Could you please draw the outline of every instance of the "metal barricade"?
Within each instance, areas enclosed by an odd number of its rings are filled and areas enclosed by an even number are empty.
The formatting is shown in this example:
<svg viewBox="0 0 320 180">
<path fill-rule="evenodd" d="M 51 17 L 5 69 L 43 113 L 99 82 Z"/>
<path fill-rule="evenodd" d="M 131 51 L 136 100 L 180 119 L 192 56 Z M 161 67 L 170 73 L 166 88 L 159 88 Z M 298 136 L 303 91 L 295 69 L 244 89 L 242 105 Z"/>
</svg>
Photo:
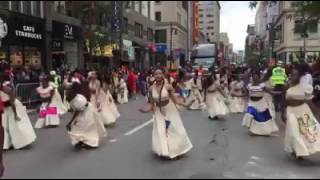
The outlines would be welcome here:
<svg viewBox="0 0 320 180">
<path fill-rule="evenodd" d="M 29 105 L 36 103 L 40 103 L 41 101 L 41 99 L 36 90 L 36 88 L 40 86 L 40 83 L 18 83 L 15 88 L 15 93 L 17 98 L 25 105 Z"/>
</svg>

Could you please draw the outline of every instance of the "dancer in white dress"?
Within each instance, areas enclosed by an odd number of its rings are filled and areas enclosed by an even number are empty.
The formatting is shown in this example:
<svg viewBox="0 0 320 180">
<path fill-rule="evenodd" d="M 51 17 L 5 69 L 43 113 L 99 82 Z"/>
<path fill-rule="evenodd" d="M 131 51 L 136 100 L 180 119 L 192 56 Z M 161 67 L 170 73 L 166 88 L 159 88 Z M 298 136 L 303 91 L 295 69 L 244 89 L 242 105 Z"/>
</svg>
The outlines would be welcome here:
<svg viewBox="0 0 320 180">
<path fill-rule="evenodd" d="M 95 72 L 90 72 L 89 75 L 89 87 L 91 95 L 90 102 L 96 107 L 98 112 L 101 116 L 101 120 L 103 123 L 103 124 L 107 126 L 112 124 L 115 123 L 116 119 L 118 118 L 113 110 L 114 110 L 113 107 L 110 106 L 110 99 L 108 95 L 103 91 L 102 87 L 101 82 L 98 78 L 98 74 Z"/>
<path fill-rule="evenodd" d="M 61 95 L 58 89 L 59 87 L 52 81 L 49 82 L 50 86 L 54 88 L 54 93 L 52 99 L 52 103 L 56 105 L 58 114 L 61 115 L 63 115 L 67 113 L 68 112 L 68 108 L 64 105 Z"/>
<path fill-rule="evenodd" d="M 67 126 L 68 133 L 70 137 L 72 145 L 79 149 L 86 148 L 96 148 L 99 146 L 101 138 L 106 137 L 107 133 L 104 126 L 100 120 L 100 115 L 97 111 L 93 104 L 89 102 L 82 94 L 80 90 L 82 89 L 80 84 L 76 83 L 73 83 L 72 88 L 68 92 L 67 98 L 70 102 L 70 105 L 74 112 L 74 114 L 71 120 Z"/>
<path fill-rule="evenodd" d="M 106 103 L 107 108 L 104 108 L 105 113 L 109 115 L 108 116 L 107 121 L 105 125 L 110 127 L 115 125 L 116 121 L 120 116 L 120 114 L 113 98 L 112 94 L 110 93 L 111 83 L 108 79 L 108 77 L 106 74 L 102 83 L 102 90 L 103 90 L 105 94 L 107 99 L 105 103 Z"/>
<path fill-rule="evenodd" d="M 125 104 L 129 102 L 128 97 L 128 92 L 127 85 L 125 81 L 121 76 L 121 74 L 119 78 L 120 80 L 117 90 L 118 88 L 117 94 L 118 92 L 117 97 L 117 99 L 118 103 L 123 104 Z"/>
<path fill-rule="evenodd" d="M 300 159 L 304 157 L 312 155 L 316 153 L 320 152 L 320 126 L 318 121 L 308 105 L 308 101 L 312 100 L 313 94 L 313 87 L 310 85 L 304 84 L 300 82 L 300 78 L 303 76 L 300 66 L 292 71 L 291 82 L 290 88 L 288 89 L 286 94 L 287 104 L 287 121 L 285 137 L 285 151 L 292 154 L 295 158 Z"/>
<path fill-rule="evenodd" d="M 250 99 L 249 100 L 247 113 L 244 116 L 242 126 L 246 127 L 248 128 L 250 133 L 254 135 L 263 135 L 268 136 L 272 135 L 272 133 L 276 132 L 279 130 L 277 125 L 275 121 L 275 117 L 272 117 L 271 113 L 270 112 L 268 104 L 265 98 L 265 91 L 271 91 L 266 88 L 264 83 L 260 83 L 260 72 L 253 72 L 252 77 L 252 82 L 248 86 L 249 95 Z"/>
<path fill-rule="evenodd" d="M 64 105 L 66 108 L 66 109 L 70 110 L 70 105 L 68 101 L 66 99 L 67 94 L 66 96 L 66 94 L 69 89 L 71 88 L 72 84 L 72 76 L 70 72 L 67 72 L 66 76 L 65 77 L 63 82 L 64 92 L 64 97 L 63 101 Z"/>
<path fill-rule="evenodd" d="M 187 102 L 194 101 L 194 102 L 190 107 L 191 110 L 204 110 L 206 107 L 203 96 L 202 95 L 200 91 L 202 88 L 202 84 L 201 79 L 198 74 L 198 72 L 196 69 L 194 76 L 194 78 L 190 80 L 191 85 L 191 89 L 190 94 L 187 100 Z"/>
<path fill-rule="evenodd" d="M 230 85 L 230 109 L 232 113 L 243 113 L 245 110 L 246 105 L 244 97 L 245 97 L 244 87 L 244 83 L 240 78 L 239 76 L 234 75 L 233 80 Z"/>
<path fill-rule="evenodd" d="M 169 84 L 165 83 L 163 72 L 160 69 L 155 71 L 155 76 L 156 82 L 150 88 L 150 102 L 148 106 L 144 109 L 140 109 L 141 112 L 146 113 L 153 111 L 153 123 L 152 148 L 155 154 L 161 157 L 170 159 L 174 159 L 187 153 L 192 149 L 192 145 L 186 131 L 184 127 L 178 110 L 175 104 L 179 104 L 187 107 L 187 105 L 181 101 L 176 98 L 173 89 Z"/>
<path fill-rule="evenodd" d="M 4 102 L 5 107 L 2 116 L 2 125 L 4 128 L 4 145 L 3 149 L 7 150 L 11 148 L 17 149 L 21 149 L 30 145 L 36 141 L 36 135 L 33 128 L 29 118 L 27 114 L 27 110 L 26 109 L 19 100 L 15 98 L 12 86 L 8 80 L 2 84 L 2 89 L 0 90 L 0 94 L 1 98 Z"/>
<path fill-rule="evenodd" d="M 212 72 L 212 73 L 207 79 L 205 83 L 205 91 L 204 89 L 205 97 L 205 101 L 207 106 L 208 114 L 209 112 L 209 116 L 208 118 L 212 120 L 216 120 L 220 118 L 218 116 L 228 115 L 226 114 L 229 113 L 229 109 L 225 101 L 226 97 L 227 97 L 224 92 L 219 82 L 217 79 L 215 72 Z"/>
<path fill-rule="evenodd" d="M 45 76 L 41 78 L 41 82 L 40 87 L 37 88 L 37 91 L 40 96 L 42 100 L 42 104 L 41 104 L 39 117 L 35 125 L 35 128 L 40 129 L 38 128 L 51 127 L 56 127 L 60 125 L 60 120 L 57 106 L 56 101 L 53 100 L 56 92 L 57 92 L 53 86 L 49 83 L 49 78 Z"/>
</svg>

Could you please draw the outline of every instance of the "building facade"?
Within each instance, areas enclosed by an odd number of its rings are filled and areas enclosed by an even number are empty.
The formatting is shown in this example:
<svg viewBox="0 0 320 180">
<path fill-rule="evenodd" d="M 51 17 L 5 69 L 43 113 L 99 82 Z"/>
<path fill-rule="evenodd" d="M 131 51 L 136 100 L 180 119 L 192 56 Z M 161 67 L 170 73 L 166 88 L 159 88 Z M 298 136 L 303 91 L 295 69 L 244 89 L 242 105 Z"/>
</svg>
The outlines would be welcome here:
<svg viewBox="0 0 320 180">
<path fill-rule="evenodd" d="M 218 44 L 220 41 L 220 11 L 221 7 L 219 1 L 200 1 L 199 8 L 199 17 L 200 31 L 204 33 L 208 38 L 209 42 Z"/>
<path fill-rule="evenodd" d="M 156 61 L 163 66 L 169 66 L 172 68 L 176 68 L 180 65 L 185 64 L 186 60 L 186 55 L 188 48 L 188 7 L 185 6 L 183 1 L 155 1 L 155 19 L 156 23 L 155 26 L 156 32 L 155 34 L 157 49 Z"/>
<path fill-rule="evenodd" d="M 278 59 L 290 63 L 297 61 L 302 60 L 310 62 L 314 61 L 320 57 L 320 23 L 317 21 L 311 23 L 307 30 L 308 37 L 304 39 L 301 35 L 296 29 L 301 24 L 301 20 L 294 17 L 295 10 L 293 10 L 292 3 L 294 1 L 281 1 L 279 5 L 279 15 L 276 21 L 277 37 L 275 43 L 275 51 Z M 304 48 L 307 51 L 304 55 Z"/>
</svg>

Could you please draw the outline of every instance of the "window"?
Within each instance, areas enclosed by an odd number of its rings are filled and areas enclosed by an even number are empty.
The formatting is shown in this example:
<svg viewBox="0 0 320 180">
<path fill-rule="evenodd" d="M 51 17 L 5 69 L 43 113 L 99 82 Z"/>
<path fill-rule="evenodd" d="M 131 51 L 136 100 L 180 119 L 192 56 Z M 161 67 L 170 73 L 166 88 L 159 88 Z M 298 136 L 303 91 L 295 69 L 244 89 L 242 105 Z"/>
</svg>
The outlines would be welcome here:
<svg viewBox="0 0 320 180">
<path fill-rule="evenodd" d="M 123 32 L 126 34 L 128 34 L 128 18 L 123 18 Z"/>
<path fill-rule="evenodd" d="M 207 17 L 214 17 L 214 15 L 212 14 L 207 14 Z"/>
<path fill-rule="evenodd" d="M 215 28 L 211 26 L 209 26 L 208 25 L 207 30 L 213 30 Z"/>
<path fill-rule="evenodd" d="M 314 20 L 316 21 L 311 21 L 306 24 L 306 33 L 317 33 L 318 31 L 318 21 Z M 304 29 L 304 24 L 302 20 L 295 20 L 294 31 L 295 34 L 303 34 L 305 27 Z"/>
<path fill-rule="evenodd" d="M 155 43 L 167 43 L 167 30 L 165 29 L 163 30 L 156 30 L 155 33 Z"/>
<path fill-rule="evenodd" d="M 148 28 L 147 32 L 148 30 L 147 35 L 148 42 L 149 41 L 153 41 L 153 35 L 154 37 L 153 32 L 154 31 L 150 28 Z"/>
<path fill-rule="evenodd" d="M 317 33 L 318 31 L 318 21 L 316 20 L 312 20 L 314 21 L 310 21 L 308 24 L 308 32 L 313 33 Z"/>
<path fill-rule="evenodd" d="M 21 12 L 21 1 L 11 1 L 11 9 L 12 11 Z"/>
<path fill-rule="evenodd" d="M 177 23 L 179 24 L 183 23 L 181 21 L 181 14 L 179 13 L 177 13 Z"/>
<path fill-rule="evenodd" d="M 199 14 L 199 17 L 202 18 L 203 16 L 203 14 Z"/>
<path fill-rule="evenodd" d="M 28 14 L 26 15 L 31 15 L 31 1 L 22 1 L 23 3 L 23 13 Z"/>
<path fill-rule="evenodd" d="M 0 8 L 3 9 L 9 9 L 9 1 L 0 1 Z"/>
<path fill-rule="evenodd" d="M 209 24 L 211 23 L 212 25 L 214 22 L 214 20 L 212 20 L 210 21 L 206 22 Z"/>
<path fill-rule="evenodd" d="M 203 12 L 203 9 L 199 9 L 199 12 Z"/>
<path fill-rule="evenodd" d="M 212 31 L 211 36 L 214 36 L 214 33 Z"/>
<path fill-rule="evenodd" d="M 161 12 L 155 12 L 155 17 L 156 21 L 161 22 Z"/>
<path fill-rule="evenodd" d="M 203 21 L 199 21 L 200 24 L 203 24 Z"/>
<path fill-rule="evenodd" d="M 136 22 L 135 23 L 135 36 L 138 37 L 142 38 L 143 37 L 143 33 L 142 30 L 143 32 L 143 28 L 142 24 L 140 24 Z"/>
</svg>

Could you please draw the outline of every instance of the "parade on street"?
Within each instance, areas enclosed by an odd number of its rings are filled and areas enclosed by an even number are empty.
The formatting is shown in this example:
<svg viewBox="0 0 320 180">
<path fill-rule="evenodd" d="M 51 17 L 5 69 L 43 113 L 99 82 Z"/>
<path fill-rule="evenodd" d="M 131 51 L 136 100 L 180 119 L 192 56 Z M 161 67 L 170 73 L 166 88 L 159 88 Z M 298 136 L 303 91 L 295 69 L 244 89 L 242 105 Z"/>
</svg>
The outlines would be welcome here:
<svg viewBox="0 0 320 180">
<path fill-rule="evenodd" d="M 96 179 L 209 179 L 266 178 L 279 179 L 318 178 L 318 166 L 320 162 L 320 79 L 320 30 L 320 3 L 316 1 L 138 1 L 40 1 L 0 1 L 0 177 L 10 179 L 73 179 L 77 178 Z M 53 8 L 49 13 L 45 8 Z"/>
</svg>

